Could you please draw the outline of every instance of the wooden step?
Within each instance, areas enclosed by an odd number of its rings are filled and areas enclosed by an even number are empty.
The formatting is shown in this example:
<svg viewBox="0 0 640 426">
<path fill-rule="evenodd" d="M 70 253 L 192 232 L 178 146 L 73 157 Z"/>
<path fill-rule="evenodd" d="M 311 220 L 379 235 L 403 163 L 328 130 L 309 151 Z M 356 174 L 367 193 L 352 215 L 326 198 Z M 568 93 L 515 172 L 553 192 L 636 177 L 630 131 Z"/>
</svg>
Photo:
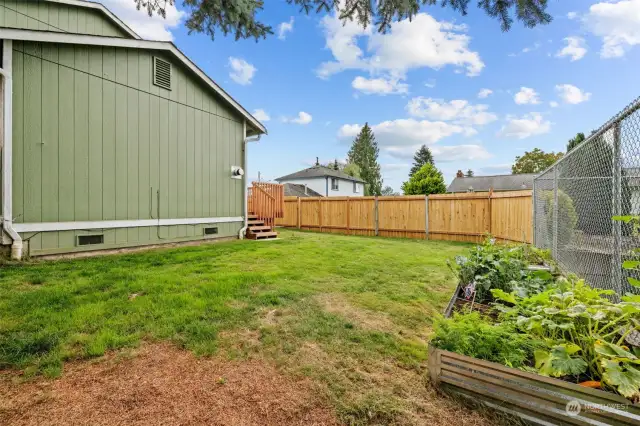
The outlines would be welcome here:
<svg viewBox="0 0 640 426">
<path fill-rule="evenodd" d="M 264 225 L 264 221 L 263 220 L 259 220 L 255 219 L 256 220 L 248 220 L 248 226 L 262 226 Z"/>
<path fill-rule="evenodd" d="M 250 213 L 248 215 L 248 220 L 257 220 L 258 218 L 258 216 Z"/>
<path fill-rule="evenodd" d="M 268 232 L 248 233 L 247 238 L 256 240 L 265 239 L 272 239 L 277 238 L 278 233 L 273 231 Z"/>
<path fill-rule="evenodd" d="M 260 232 L 271 231 L 271 227 L 266 225 L 262 225 L 260 226 L 249 226 L 249 228 L 248 228 L 250 232 Z"/>
</svg>

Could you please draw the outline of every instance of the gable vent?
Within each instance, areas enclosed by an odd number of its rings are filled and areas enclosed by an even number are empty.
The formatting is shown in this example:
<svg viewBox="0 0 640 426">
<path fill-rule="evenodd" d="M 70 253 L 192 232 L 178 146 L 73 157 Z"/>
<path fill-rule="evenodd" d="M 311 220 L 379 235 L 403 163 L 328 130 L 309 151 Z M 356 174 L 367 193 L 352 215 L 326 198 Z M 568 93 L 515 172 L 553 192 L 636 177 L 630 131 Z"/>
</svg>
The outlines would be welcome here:
<svg viewBox="0 0 640 426">
<path fill-rule="evenodd" d="M 153 84 L 162 88 L 169 90 L 171 90 L 171 64 L 163 59 L 154 56 L 153 71 Z"/>
</svg>

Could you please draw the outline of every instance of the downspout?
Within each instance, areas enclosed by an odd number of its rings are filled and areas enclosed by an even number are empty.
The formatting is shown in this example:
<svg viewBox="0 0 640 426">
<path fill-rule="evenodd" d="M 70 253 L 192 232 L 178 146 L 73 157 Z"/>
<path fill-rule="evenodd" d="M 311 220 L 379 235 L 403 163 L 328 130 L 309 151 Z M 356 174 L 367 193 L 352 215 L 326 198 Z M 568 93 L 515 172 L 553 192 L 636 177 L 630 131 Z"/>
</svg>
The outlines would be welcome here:
<svg viewBox="0 0 640 426">
<path fill-rule="evenodd" d="M 2 191 L 2 228 L 9 236 L 13 240 L 11 248 L 11 258 L 17 260 L 22 259 L 22 252 L 23 244 L 21 236 L 16 232 L 12 225 L 12 126 L 12 40 L 3 40 L 2 53 L 2 69 L 0 69 L 0 74 L 2 78 L 3 90 L 3 131 L 2 162 L 2 180 L 3 184 Z"/>
<path fill-rule="evenodd" d="M 248 166 L 247 168 L 248 160 L 248 153 L 247 144 L 250 142 L 258 142 L 262 136 L 260 135 L 249 137 L 246 136 L 247 132 L 246 127 L 246 120 L 243 124 L 244 128 L 243 151 L 244 161 L 243 165 L 245 172 L 242 179 L 243 189 L 243 196 L 244 222 L 243 226 L 239 232 L 238 239 L 244 239 L 245 234 L 248 227 L 248 203 L 247 194 L 248 196 L 247 176 Z"/>
</svg>

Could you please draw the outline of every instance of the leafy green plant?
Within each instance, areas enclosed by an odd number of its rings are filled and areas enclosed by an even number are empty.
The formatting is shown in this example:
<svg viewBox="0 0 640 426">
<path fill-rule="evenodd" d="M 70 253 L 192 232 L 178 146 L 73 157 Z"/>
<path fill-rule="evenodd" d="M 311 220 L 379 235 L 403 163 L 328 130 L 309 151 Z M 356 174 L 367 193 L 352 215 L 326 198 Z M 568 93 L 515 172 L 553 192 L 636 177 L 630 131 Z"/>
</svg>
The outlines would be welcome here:
<svg viewBox="0 0 640 426">
<path fill-rule="evenodd" d="M 535 350 L 544 348 L 544 343 L 525 335 L 519 334 L 514 326 L 508 323 L 498 324 L 492 324 L 490 320 L 475 312 L 468 313 L 455 313 L 453 317 L 448 319 L 443 318 L 436 321 L 436 334 L 430 343 L 439 348 L 484 360 L 496 362 L 516 368 L 523 368 L 529 364 Z"/>
<path fill-rule="evenodd" d="M 636 274 L 636 276 L 640 276 L 640 248 L 635 248 L 628 254 L 633 258 L 623 261 L 622 268 Z M 621 221 L 631 226 L 633 235 L 637 237 L 640 233 L 640 216 L 614 216 L 613 220 Z M 640 288 L 640 280 L 634 277 L 628 276 L 627 280 L 632 287 Z"/>
<path fill-rule="evenodd" d="M 500 318 L 503 324 L 510 324 L 520 331 L 548 343 L 551 350 L 538 350 L 535 354 L 535 366 L 540 374 L 557 377 L 588 375 L 592 380 L 600 380 L 610 387 L 631 400 L 640 399 L 640 360 L 625 344 L 627 338 L 632 332 L 640 330 L 640 300 L 633 296 L 626 297 L 619 303 L 612 302 L 609 298 L 616 294 L 612 291 L 592 288 L 574 276 L 560 279 L 546 290 L 528 297 L 521 298 L 514 292 L 509 293 L 499 290 L 492 290 L 494 298 L 505 303 L 495 305 L 501 313 Z"/>
<path fill-rule="evenodd" d="M 471 249 L 468 256 L 457 256 L 453 263 L 448 263 L 451 269 L 457 274 L 459 281 L 463 286 L 476 281 L 476 301 L 484 303 L 492 301 L 493 297 L 490 290 L 497 289 L 509 292 L 515 290 L 523 297 L 529 294 L 529 287 L 535 290 L 543 288 L 553 278 L 548 271 L 528 271 L 527 266 L 531 263 L 539 264 L 546 263 L 547 252 L 532 248 L 526 244 L 514 245 L 497 244 L 494 239 L 487 237 L 483 243 Z"/>
<path fill-rule="evenodd" d="M 578 221 L 578 216 L 572 198 L 562 190 L 557 190 L 558 207 L 557 228 L 558 236 L 557 240 L 559 246 L 564 246 L 570 243 L 573 238 L 575 228 Z M 554 232 L 554 216 L 555 200 L 554 191 L 541 191 L 541 198 L 543 201 L 544 211 L 547 217 L 547 235 L 550 239 Z M 548 246 L 551 246 L 551 241 L 548 241 Z"/>
</svg>

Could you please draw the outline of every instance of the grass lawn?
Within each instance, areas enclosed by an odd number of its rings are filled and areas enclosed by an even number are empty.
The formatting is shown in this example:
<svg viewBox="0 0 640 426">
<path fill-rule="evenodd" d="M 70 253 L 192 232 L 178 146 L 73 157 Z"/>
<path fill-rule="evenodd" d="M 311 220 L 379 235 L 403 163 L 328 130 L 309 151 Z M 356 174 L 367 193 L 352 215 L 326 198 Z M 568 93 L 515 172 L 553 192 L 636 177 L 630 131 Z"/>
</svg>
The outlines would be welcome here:
<svg viewBox="0 0 640 426">
<path fill-rule="evenodd" d="M 199 355 L 216 355 L 237 360 L 261 358 L 269 361 L 286 373 L 309 377 L 332 405 L 342 423 L 417 423 L 433 415 L 435 393 L 426 390 L 426 355 L 433 318 L 446 304 L 456 283 L 448 268 L 445 261 L 469 248 L 461 243 L 357 237 L 282 231 L 280 240 L 269 242 L 240 241 L 151 251 L 132 254 L 3 266 L 0 271 L 0 369 L 20 369 L 27 375 L 59 376 L 66 361 L 102 356 L 108 350 L 139 346 L 143 341 L 168 340 Z"/>
</svg>

